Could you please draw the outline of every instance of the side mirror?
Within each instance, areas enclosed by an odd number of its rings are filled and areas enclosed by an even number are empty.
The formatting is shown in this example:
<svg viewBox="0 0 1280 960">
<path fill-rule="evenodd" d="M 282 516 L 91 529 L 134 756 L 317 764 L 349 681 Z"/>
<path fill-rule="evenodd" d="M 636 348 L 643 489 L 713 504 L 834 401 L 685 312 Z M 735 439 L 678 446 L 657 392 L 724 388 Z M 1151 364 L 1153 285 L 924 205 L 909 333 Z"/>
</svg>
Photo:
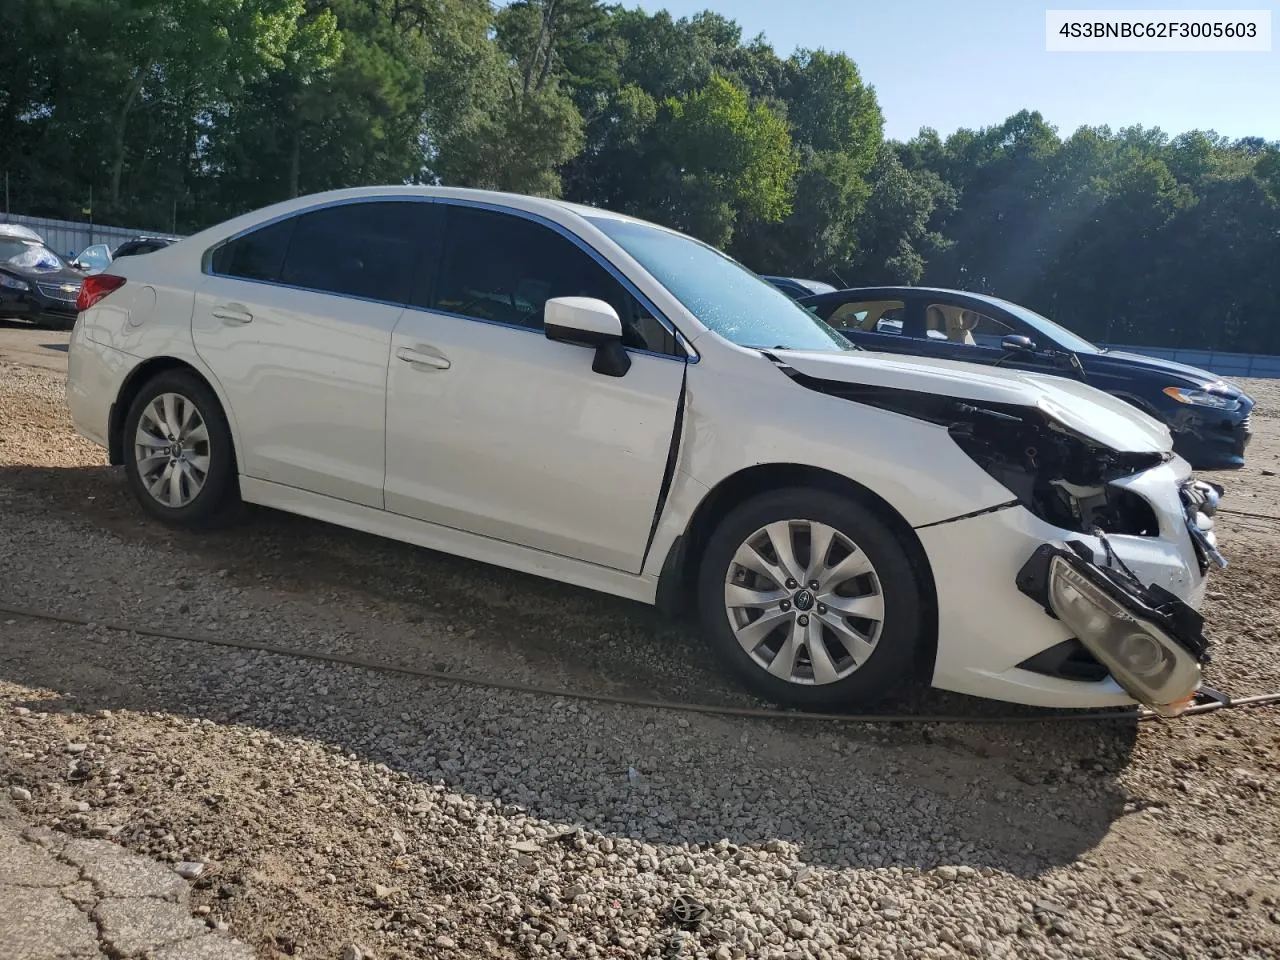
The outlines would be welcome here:
<svg viewBox="0 0 1280 960">
<path fill-rule="evenodd" d="M 596 352 L 592 367 L 594 372 L 604 375 L 618 377 L 624 376 L 630 368 L 631 360 L 622 343 L 622 325 L 616 310 L 605 301 L 586 297 L 558 297 L 547 300 L 544 307 L 544 332 L 547 339 L 574 345 L 594 348 Z"/>
<path fill-rule="evenodd" d="M 1036 343 L 1027 336 L 1019 335 L 1009 335 L 1002 338 L 1001 343 L 1001 348 L 1007 352 L 1016 353 L 1030 353 L 1036 350 Z"/>
</svg>

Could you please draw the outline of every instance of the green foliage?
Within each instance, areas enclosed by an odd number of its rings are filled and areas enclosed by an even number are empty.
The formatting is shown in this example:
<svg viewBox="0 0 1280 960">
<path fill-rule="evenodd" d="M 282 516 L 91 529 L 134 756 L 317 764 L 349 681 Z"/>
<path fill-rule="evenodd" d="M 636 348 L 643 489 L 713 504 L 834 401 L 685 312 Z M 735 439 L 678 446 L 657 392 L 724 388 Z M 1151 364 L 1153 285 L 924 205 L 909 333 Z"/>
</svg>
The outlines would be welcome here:
<svg viewBox="0 0 1280 960">
<path fill-rule="evenodd" d="M 780 58 L 764 37 L 744 38 L 737 22 L 712 11 L 681 18 L 587 0 L 513 0 L 496 9 L 486 0 L 6 0 L 0 8 L 0 169 L 9 175 L 14 211 L 77 218 L 92 198 L 94 219 L 185 231 L 298 194 L 367 183 L 438 182 L 555 196 L 641 215 L 725 247 L 754 269 L 852 283 L 928 283 L 988 291 L 1023 302 L 1096 339 L 1280 352 L 1280 143 L 1195 130 L 1172 136 L 1157 128 L 1083 127 L 1064 137 L 1030 109 L 985 128 L 942 136 L 927 127 L 906 143 L 886 143 L 877 97 L 847 55 L 817 49 Z"/>
<path fill-rule="evenodd" d="M 800 51 L 784 63 L 778 88 L 798 147 L 799 162 L 791 214 L 782 220 L 759 218 L 748 224 L 735 244 L 734 253 L 745 262 L 765 270 L 812 276 L 840 276 L 859 260 L 859 226 L 865 204 L 871 192 L 869 176 L 882 142 L 883 119 L 873 91 L 863 86 L 855 64 L 844 54 Z"/>
<path fill-rule="evenodd" d="M 1062 142 L 1037 114 L 1021 113 L 992 129 L 958 131 L 944 142 L 929 130 L 897 150 L 906 167 L 935 173 L 958 190 L 958 204 L 950 214 L 941 203 L 931 225 L 945 236 L 949 246 L 926 258 L 922 282 L 993 292 L 1036 308 L 1090 338 L 1104 341 L 1280 353 L 1280 328 L 1272 321 L 1280 307 L 1280 289 L 1272 266 L 1280 252 L 1280 209 L 1275 188 L 1277 146 L 1257 140 L 1231 142 L 1211 132 L 1194 131 L 1172 138 L 1156 128 L 1082 128 Z"/>
</svg>

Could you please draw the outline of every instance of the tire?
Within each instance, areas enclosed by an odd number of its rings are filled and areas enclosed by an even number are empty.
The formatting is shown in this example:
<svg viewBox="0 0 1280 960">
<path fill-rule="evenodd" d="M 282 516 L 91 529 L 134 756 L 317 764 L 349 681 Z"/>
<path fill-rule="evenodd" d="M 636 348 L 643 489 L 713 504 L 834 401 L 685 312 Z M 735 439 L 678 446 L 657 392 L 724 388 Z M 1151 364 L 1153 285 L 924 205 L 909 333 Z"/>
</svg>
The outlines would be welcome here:
<svg viewBox="0 0 1280 960">
<path fill-rule="evenodd" d="M 200 378 L 184 370 L 162 371 L 143 385 L 131 404 L 122 426 L 121 447 L 129 485 L 146 513 L 168 524 L 192 528 L 205 528 L 226 523 L 237 514 L 239 495 L 235 457 L 229 427 L 217 397 Z M 166 465 L 179 471 L 177 496 L 163 473 Z M 165 429 L 168 417 L 187 423 L 183 431 L 177 434 Z M 157 442 L 146 446 L 140 444 L 140 427 Z M 174 437 L 177 446 L 161 453 L 162 442 Z M 139 459 L 150 448 L 153 457 Z"/>
<path fill-rule="evenodd" d="M 925 646 L 925 597 L 918 573 L 899 537 L 867 508 L 848 498 L 817 489 L 793 488 L 764 493 L 738 506 L 722 520 L 709 538 L 698 573 L 697 604 L 703 633 L 710 644 L 751 689 L 773 702 L 809 709 L 838 709 L 872 704 L 915 676 Z M 793 586 L 774 582 L 781 569 L 774 535 L 792 540 L 792 572 L 802 565 L 810 578 Z M 810 566 L 808 544 L 814 535 L 828 540 L 828 551 L 821 565 Z M 749 543 L 757 549 L 752 568 L 742 564 Z M 815 657 L 808 650 L 810 643 L 820 643 L 823 656 Z M 809 588 L 816 574 L 819 590 Z"/>
</svg>

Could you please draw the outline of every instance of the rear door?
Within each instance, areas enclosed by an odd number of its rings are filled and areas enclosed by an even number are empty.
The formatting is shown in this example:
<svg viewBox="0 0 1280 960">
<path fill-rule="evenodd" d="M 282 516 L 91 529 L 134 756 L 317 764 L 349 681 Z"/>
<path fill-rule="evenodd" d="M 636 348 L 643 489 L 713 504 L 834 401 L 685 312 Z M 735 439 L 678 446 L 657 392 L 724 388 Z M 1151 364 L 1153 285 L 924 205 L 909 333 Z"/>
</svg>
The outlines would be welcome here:
<svg viewBox="0 0 1280 960">
<path fill-rule="evenodd" d="M 240 471 L 249 476 L 368 506 L 383 507 L 386 379 L 391 333 L 408 299 L 415 268 L 424 251 L 427 204 L 406 200 L 376 200 L 321 207 L 260 228 L 220 247 L 212 256 L 211 275 L 197 292 L 191 330 L 197 351 L 228 396 L 241 438 Z"/>
<path fill-rule="evenodd" d="M 844 299 L 825 300 L 812 309 L 817 315 L 865 350 L 894 353 L 915 352 L 916 342 L 907 336 L 907 332 L 917 325 L 913 314 L 914 304 L 909 298 L 877 296 L 855 293 Z"/>
</svg>

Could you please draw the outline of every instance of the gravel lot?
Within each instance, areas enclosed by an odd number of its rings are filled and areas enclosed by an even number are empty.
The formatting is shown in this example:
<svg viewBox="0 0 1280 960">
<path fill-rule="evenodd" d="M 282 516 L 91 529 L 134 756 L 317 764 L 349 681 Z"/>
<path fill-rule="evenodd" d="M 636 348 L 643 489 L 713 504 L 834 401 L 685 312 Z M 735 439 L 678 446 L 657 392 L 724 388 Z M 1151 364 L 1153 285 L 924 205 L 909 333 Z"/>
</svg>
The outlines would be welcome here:
<svg viewBox="0 0 1280 960">
<path fill-rule="evenodd" d="M 591 704 L 435 683 L 398 675 L 105 630 L 100 621 L 219 635 L 549 685 L 750 705 L 688 634 L 641 607 L 261 510 L 233 531 L 191 536 L 146 522 L 100 451 L 71 434 L 60 372 L 0 361 L 0 603 L 43 607 L 95 621 L 89 628 L 0 615 L 0 781 L 27 822 L 75 835 L 106 837 L 159 860 L 205 864 L 192 889 L 192 909 L 269 958 L 548 957 L 878 958 L 955 957 L 1280 957 L 1280 710 L 1244 710 L 1167 723 L 875 726 L 729 719 Z M 1239 695 L 1280 690 L 1280 653 L 1276 647 L 1280 522 L 1234 515 L 1219 524 L 1231 567 L 1213 582 L 1207 612 L 1216 646 L 1210 683 Z M 1280 383 L 1261 382 L 1251 467 L 1219 478 L 1228 485 L 1228 508 L 1280 517 Z M 1011 711 L 960 697 L 923 693 L 895 706 L 979 717 Z M 698 931 L 679 931 L 669 912 L 679 894 L 695 896 L 709 911 Z"/>
</svg>

